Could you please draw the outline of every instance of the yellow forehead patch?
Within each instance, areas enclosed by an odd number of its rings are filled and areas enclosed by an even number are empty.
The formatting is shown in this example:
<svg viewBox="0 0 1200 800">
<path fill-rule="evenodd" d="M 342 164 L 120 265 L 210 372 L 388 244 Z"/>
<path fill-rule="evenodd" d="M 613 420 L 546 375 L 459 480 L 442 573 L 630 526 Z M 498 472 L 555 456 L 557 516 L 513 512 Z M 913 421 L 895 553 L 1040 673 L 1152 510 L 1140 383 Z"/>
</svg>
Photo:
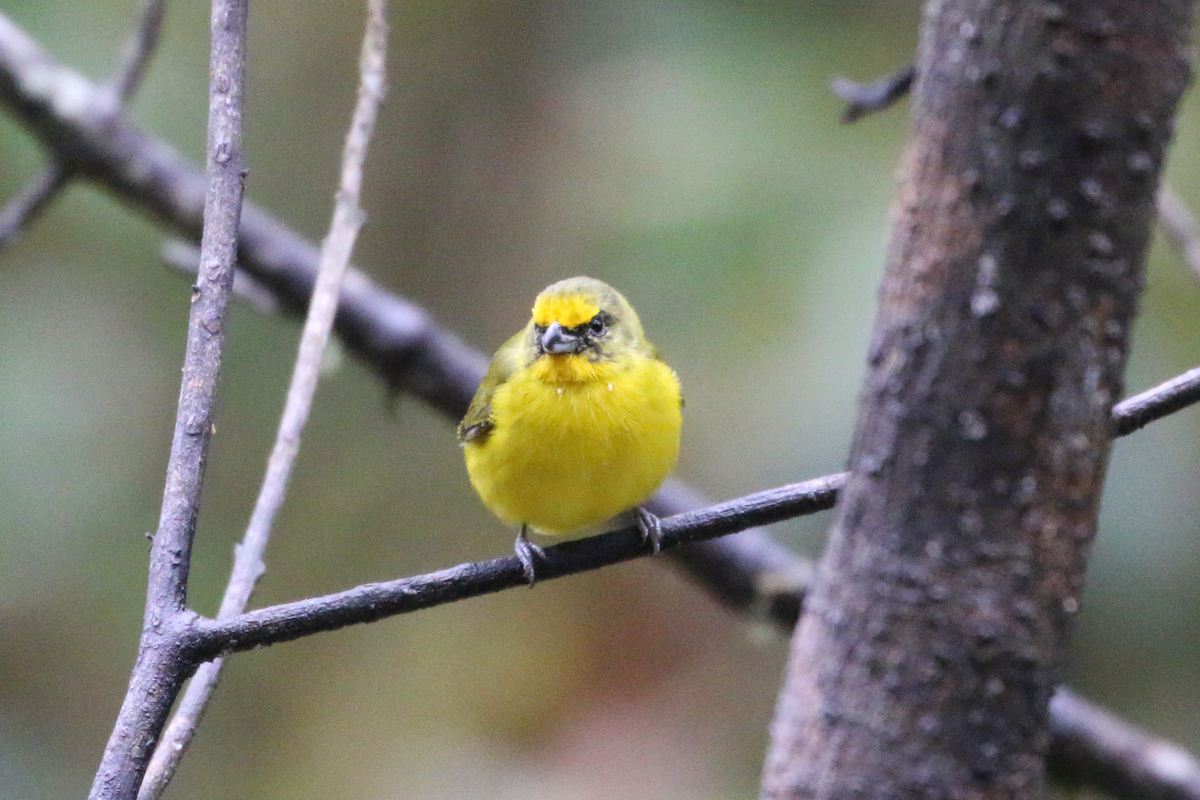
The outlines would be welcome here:
<svg viewBox="0 0 1200 800">
<path fill-rule="evenodd" d="M 592 298 L 577 293 L 566 295 L 538 295 L 533 310 L 533 320 L 536 325 L 545 327 L 556 321 L 564 328 L 573 328 L 590 322 L 600 310 L 598 303 Z"/>
</svg>

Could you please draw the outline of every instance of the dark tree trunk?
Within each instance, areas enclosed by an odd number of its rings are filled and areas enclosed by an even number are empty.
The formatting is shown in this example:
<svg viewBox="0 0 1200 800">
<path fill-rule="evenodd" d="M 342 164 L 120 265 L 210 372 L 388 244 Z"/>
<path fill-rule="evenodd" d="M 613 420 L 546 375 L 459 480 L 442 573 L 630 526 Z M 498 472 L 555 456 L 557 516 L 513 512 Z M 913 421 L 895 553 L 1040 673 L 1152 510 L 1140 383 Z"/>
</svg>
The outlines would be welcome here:
<svg viewBox="0 0 1200 800">
<path fill-rule="evenodd" d="M 948 0 L 928 3 L 921 39 L 910 140 L 850 464 L 852 476 L 840 499 L 829 544 L 796 636 L 764 775 L 763 798 L 1030 798 L 1042 789 L 1049 697 L 1059 678 L 1070 620 L 1077 610 L 1112 436 L 1108 411 L 1123 391 L 1122 376 L 1154 209 L 1154 194 L 1177 103 L 1187 83 L 1191 4 L 1186 0 L 1065 0 L 1061 2 Z"/>
</svg>

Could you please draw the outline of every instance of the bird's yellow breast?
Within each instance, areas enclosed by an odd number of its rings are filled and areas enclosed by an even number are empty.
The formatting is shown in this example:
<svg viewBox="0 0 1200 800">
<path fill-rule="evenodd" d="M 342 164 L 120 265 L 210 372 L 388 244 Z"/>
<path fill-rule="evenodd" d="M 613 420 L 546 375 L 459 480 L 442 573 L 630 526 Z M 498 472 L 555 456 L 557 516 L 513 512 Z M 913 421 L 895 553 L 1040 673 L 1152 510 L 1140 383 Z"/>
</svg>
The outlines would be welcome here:
<svg viewBox="0 0 1200 800">
<path fill-rule="evenodd" d="M 501 519 L 516 526 L 526 524 L 543 534 L 567 534 L 592 527 L 643 503 L 673 469 L 678 455 L 681 422 L 679 382 L 673 371 L 660 360 L 636 352 L 614 361 L 591 361 L 579 355 L 544 355 L 512 375 L 495 393 L 491 405 L 494 428 L 485 439 L 465 443 L 466 462 L 470 479 L 486 505 Z"/>
</svg>

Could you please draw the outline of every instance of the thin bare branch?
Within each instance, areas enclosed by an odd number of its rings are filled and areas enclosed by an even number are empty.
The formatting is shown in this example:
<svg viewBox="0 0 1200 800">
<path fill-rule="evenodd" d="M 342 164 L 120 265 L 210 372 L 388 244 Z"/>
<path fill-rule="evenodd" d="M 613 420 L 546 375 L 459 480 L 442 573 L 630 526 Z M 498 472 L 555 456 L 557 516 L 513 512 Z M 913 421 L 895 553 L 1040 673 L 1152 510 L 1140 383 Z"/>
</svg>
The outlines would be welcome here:
<svg viewBox="0 0 1200 800">
<path fill-rule="evenodd" d="M 1157 198 L 1158 222 L 1172 244 L 1190 268 L 1195 279 L 1200 280 L 1200 225 L 1186 203 L 1182 200 L 1169 183 L 1164 182 L 1160 187 Z"/>
<path fill-rule="evenodd" d="M 29 226 L 40 217 L 69 181 L 69 174 L 55 162 L 48 166 L 18 194 L 11 199 L 0 211 L 0 252 L 15 243 Z"/>
<path fill-rule="evenodd" d="M 277 512 L 282 506 L 318 382 L 321 360 L 330 336 L 340 288 L 363 219 L 360 203 L 363 165 L 385 87 L 386 42 L 387 32 L 384 0 L 369 0 L 367 25 L 362 45 L 358 99 L 342 158 L 341 180 L 329 233 L 324 241 L 317 279 L 274 447 L 269 459 L 266 475 L 244 538 L 235 551 L 235 561 L 217 618 L 227 619 L 243 612 L 265 567 L 263 558 Z M 153 800 L 161 796 L 196 733 L 196 727 L 219 680 L 223 659 L 218 658 L 201 666 L 195 674 L 152 759 L 138 800 Z"/>
<path fill-rule="evenodd" d="M 1196 403 L 1200 398 L 1200 367 L 1188 371 L 1146 391 L 1118 403 L 1113 410 L 1112 415 L 1117 437 L 1127 435 L 1150 423 Z"/>
<path fill-rule="evenodd" d="M 122 66 L 112 80 L 111 85 L 119 104 L 123 106 L 131 99 L 139 87 L 157 47 L 161 31 L 165 9 L 165 0 L 144 0 L 138 29 L 127 46 Z"/>
<path fill-rule="evenodd" d="M 185 607 L 192 540 L 199 510 L 199 499 L 207 450 L 213 428 L 213 410 L 222 349 L 225 311 L 232 288 L 245 173 L 242 151 L 242 90 L 245 59 L 247 0 L 214 0 L 212 7 L 207 167 L 208 189 L 205 199 L 200 274 L 193 291 L 180 396 L 159 525 L 153 540 L 143 632 L 128 690 L 90 794 L 91 800 L 124 800 L 136 797 L 146 766 L 178 691 L 196 664 L 180 657 L 178 629 L 194 616 Z"/>
</svg>

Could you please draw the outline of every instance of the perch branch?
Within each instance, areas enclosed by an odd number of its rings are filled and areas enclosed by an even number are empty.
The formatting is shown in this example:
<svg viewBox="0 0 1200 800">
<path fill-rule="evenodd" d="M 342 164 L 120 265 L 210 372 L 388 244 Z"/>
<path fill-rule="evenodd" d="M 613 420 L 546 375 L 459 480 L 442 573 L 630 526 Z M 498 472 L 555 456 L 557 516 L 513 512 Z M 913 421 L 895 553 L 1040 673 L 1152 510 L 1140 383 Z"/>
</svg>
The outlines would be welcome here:
<svg viewBox="0 0 1200 800">
<path fill-rule="evenodd" d="M 486 561 L 466 564 L 424 575 L 383 583 L 363 585 L 341 593 L 252 611 L 227 620 L 197 620 L 194 639 L 189 648 L 192 657 L 203 659 L 296 639 L 314 633 L 381 619 L 518 586 L 527 586 L 522 567 L 515 555 Z M 761 492 L 662 520 L 663 550 L 830 508 L 846 476 L 839 474 Z M 545 562 L 539 561 L 539 582 L 631 560 L 651 553 L 636 527 L 632 527 L 545 548 Z"/>
</svg>

